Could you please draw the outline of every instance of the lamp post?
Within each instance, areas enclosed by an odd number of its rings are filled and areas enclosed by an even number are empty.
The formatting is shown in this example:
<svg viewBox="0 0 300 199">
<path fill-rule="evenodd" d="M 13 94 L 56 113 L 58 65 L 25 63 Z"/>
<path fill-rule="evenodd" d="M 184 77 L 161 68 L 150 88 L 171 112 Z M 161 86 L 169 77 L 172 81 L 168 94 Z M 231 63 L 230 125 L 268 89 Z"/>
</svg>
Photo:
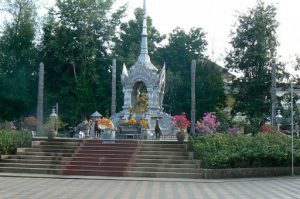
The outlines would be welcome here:
<svg viewBox="0 0 300 199">
<path fill-rule="evenodd" d="M 293 100 L 293 96 L 294 98 L 293 94 L 294 94 L 293 88 L 293 84 L 292 81 L 290 87 L 291 91 L 291 132 L 292 140 L 291 138 L 292 142 L 291 140 L 292 144 L 291 142 L 292 148 L 291 146 L 292 150 L 292 175 L 294 175 L 294 116 L 293 105 L 294 107 Z M 299 112 L 300 112 L 300 100 L 299 98 L 296 102 L 296 106 Z"/>
<path fill-rule="evenodd" d="M 294 135 L 294 121 L 293 117 L 294 117 L 293 111 L 294 113 L 293 108 L 293 83 L 291 80 L 290 84 L 291 100 L 291 137 L 292 135 L 291 144 L 291 151 L 292 149 L 291 153 L 292 157 L 291 169 L 292 171 L 291 170 L 291 175 L 294 176 L 294 143 L 293 139 Z"/>
<path fill-rule="evenodd" d="M 299 114 L 300 112 L 300 100 L 299 98 L 296 102 L 296 106 Z M 297 132 L 297 137 L 299 137 L 299 132 Z"/>
<path fill-rule="evenodd" d="M 97 111 L 96 111 L 90 116 L 92 120 L 96 120 L 102 118 L 103 116 Z"/>
<path fill-rule="evenodd" d="M 53 124 L 53 128 L 55 132 L 57 130 L 56 127 L 56 123 L 57 121 L 56 120 L 58 116 L 57 115 L 55 111 L 55 107 L 54 109 L 53 107 L 52 112 L 50 115 L 50 118 Z"/>
<path fill-rule="evenodd" d="M 294 98 L 293 83 L 291 80 L 290 84 L 291 104 L 291 157 L 291 175 L 294 176 L 294 104 L 293 102 Z M 278 130 L 281 123 L 282 119 L 282 114 L 281 116 L 279 109 L 278 111 L 278 115 L 277 113 L 276 118 L 278 125 Z M 296 101 L 296 106 L 299 112 L 300 112 L 300 99 Z"/>
<path fill-rule="evenodd" d="M 281 114 L 280 110 L 278 110 L 277 113 L 276 117 L 277 127 L 278 132 L 280 129 L 280 127 L 283 117 Z"/>
<path fill-rule="evenodd" d="M 96 111 L 90 116 L 92 120 L 92 122 L 90 128 L 89 136 L 93 137 L 91 138 L 95 138 L 98 136 L 98 132 L 99 130 L 98 129 L 97 120 L 102 118 L 103 116 L 97 111 Z"/>
</svg>

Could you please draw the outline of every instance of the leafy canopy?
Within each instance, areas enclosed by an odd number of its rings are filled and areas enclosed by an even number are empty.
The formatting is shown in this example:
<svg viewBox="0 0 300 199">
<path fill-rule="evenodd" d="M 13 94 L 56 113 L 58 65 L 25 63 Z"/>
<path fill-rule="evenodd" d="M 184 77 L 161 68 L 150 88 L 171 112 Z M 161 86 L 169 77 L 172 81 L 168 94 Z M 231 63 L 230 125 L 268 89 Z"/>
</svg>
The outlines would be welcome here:
<svg viewBox="0 0 300 199">
<path fill-rule="evenodd" d="M 258 1 L 257 5 L 249 10 L 246 14 L 243 14 L 238 17 L 238 21 L 236 29 L 232 32 L 232 39 L 230 43 L 232 45 L 232 49 L 228 54 L 226 58 L 226 67 L 234 71 L 242 73 L 243 76 L 233 81 L 232 88 L 235 101 L 233 108 L 233 113 L 240 112 L 245 113 L 248 117 L 253 119 L 260 123 L 268 116 L 270 115 L 271 105 L 271 98 L 270 94 L 271 82 L 271 62 L 275 62 L 276 48 L 279 45 L 276 37 L 276 31 L 279 23 L 276 20 L 276 8 L 272 5 L 267 5 L 261 1 Z"/>
</svg>

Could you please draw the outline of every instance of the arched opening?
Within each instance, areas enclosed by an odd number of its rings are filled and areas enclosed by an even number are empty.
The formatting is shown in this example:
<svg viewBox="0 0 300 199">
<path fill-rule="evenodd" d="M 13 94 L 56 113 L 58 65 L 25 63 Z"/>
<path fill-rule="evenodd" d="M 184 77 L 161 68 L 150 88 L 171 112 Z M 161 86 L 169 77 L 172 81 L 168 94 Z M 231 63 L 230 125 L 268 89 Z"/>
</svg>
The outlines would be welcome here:
<svg viewBox="0 0 300 199">
<path fill-rule="evenodd" d="M 146 84 L 141 81 L 139 81 L 134 84 L 134 85 L 131 98 L 131 105 L 132 109 L 131 111 L 135 113 L 143 113 L 147 112 L 148 108 L 148 94 Z"/>
</svg>

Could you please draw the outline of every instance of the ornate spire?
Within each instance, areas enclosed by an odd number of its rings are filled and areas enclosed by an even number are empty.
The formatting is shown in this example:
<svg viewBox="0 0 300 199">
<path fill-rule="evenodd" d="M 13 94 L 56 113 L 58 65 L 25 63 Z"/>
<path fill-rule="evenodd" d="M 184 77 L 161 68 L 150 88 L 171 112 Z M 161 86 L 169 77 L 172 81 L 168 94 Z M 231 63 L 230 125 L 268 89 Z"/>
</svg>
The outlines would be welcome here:
<svg viewBox="0 0 300 199">
<path fill-rule="evenodd" d="M 144 0 L 143 10 L 144 12 L 142 32 L 141 49 L 139 57 L 139 61 L 141 61 L 143 63 L 150 62 L 150 58 L 148 54 L 148 46 L 147 35 L 148 37 L 147 30 L 147 19 L 146 4 L 146 0 Z"/>
</svg>

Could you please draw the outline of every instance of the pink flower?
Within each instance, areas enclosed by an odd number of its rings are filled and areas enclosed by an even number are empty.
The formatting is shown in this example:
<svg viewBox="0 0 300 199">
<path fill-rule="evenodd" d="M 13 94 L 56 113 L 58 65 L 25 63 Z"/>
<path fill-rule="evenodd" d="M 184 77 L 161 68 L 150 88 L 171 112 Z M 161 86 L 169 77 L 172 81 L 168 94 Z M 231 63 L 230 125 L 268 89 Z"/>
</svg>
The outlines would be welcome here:
<svg viewBox="0 0 300 199">
<path fill-rule="evenodd" d="M 196 129 L 198 133 L 207 134 L 213 134 L 217 132 L 217 128 L 221 125 L 220 124 L 217 120 L 216 115 L 215 117 L 214 113 L 205 113 L 202 121 L 197 121 L 196 125 Z"/>
</svg>

